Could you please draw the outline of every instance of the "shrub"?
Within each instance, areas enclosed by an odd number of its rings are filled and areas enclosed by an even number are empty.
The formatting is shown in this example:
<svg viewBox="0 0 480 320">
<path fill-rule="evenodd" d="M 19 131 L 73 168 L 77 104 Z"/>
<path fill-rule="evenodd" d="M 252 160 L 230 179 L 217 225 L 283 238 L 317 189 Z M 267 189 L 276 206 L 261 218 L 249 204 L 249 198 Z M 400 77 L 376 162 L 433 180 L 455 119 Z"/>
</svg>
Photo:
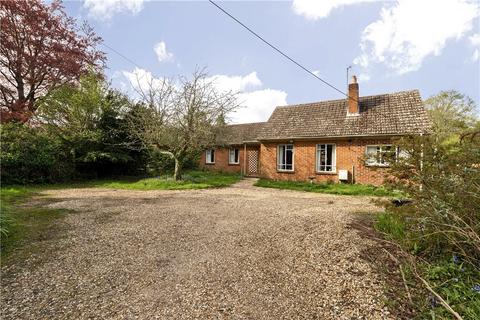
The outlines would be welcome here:
<svg viewBox="0 0 480 320">
<path fill-rule="evenodd" d="M 0 161 L 1 159 L 1 173 L 2 183 L 6 184 L 17 183 L 42 183 L 63 180 L 72 176 L 74 168 L 62 159 L 63 152 L 61 142 L 57 139 L 49 135 L 37 128 L 33 128 L 23 124 L 17 123 L 9 123 L 0 125 L 0 133 L 2 139 Z"/>
<path fill-rule="evenodd" d="M 110 88 L 106 82 L 94 74 L 82 76 L 77 86 L 66 85 L 51 91 L 48 95 L 40 100 L 37 117 L 43 128 L 62 142 L 63 147 L 71 157 L 70 161 L 74 164 L 76 172 L 80 177 L 92 178 L 121 175 L 143 174 L 145 170 L 146 153 L 139 150 L 139 146 L 130 137 L 127 131 L 125 117 L 132 106 L 128 98 L 120 92 Z"/>
<path fill-rule="evenodd" d="M 378 216 L 376 228 L 385 233 L 387 238 L 396 242 L 407 252 L 407 263 L 419 272 L 415 274 L 420 285 L 428 284 L 451 308 L 465 319 L 480 319 L 480 311 L 480 233 L 480 141 L 473 134 L 465 134 L 455 142 L 444 143 L 434 135 L 425 137 L 407 138 L 399 142 L 400 147 L 408 155 L 392 165 L 391 172 L 392 176 L 390 184 L 406 193 L 411 201 L 404 205 L 397 207 L 390 203 L 386 207 L 386 212 Z M 431 294 L 428 304 L 423 293 L 418 293 L 415 299 L 416 306 L 423 318 L 448 318 L 450 314 L 447 308 L 443 308 L 435 296 Z"/>
<path fill-rule="evenodd" d="M 401 148 L 408 155 L 392 166 L 390 184 L 403 191 L 412 199 L 411 203 L 398 207 L 388 206 L 387 211 L 405 221 L 409 237 L 416 240 L 423 249 L 422 254 L 432 256 L 440 254 L 457 255 L 477 268 L 480 264 L 480 192 L 480 137 L 475 137 L 467 134 L 456 143 L 443 144 L 433 136 L 407 138 L 399 142 Z"/>
</svg>

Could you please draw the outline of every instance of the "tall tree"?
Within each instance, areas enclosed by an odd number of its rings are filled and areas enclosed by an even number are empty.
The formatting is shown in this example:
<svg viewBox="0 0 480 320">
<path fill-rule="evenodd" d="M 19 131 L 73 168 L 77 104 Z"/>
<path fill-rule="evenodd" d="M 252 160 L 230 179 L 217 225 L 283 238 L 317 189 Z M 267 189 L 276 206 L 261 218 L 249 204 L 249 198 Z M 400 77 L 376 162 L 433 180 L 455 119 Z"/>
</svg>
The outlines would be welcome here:
<svg viewBox="0 0 480 320">
<path fill-rule="evenodd" d="M 127 97 L 116 90 L 112 90 L 104 80 L 100 79 L 94 74 L 88 74 L 81 77 L 77 86 L 65 85 L 49 92 L 49 94 L 39 100 L 35 120 L 43 124 L 42 128 L 60 139 L 64 148 L 69 155 L 71 161 L 79 171 L 86 171 L 99 174 L 126 171 L 135 172 L 141 161 L 142 153 L 131 149 L 127 144 L 129 136 L 124 115 L 132 107 Z"/>
<path fill-rule="evenodd" d="M 175 162 L 174 180 L 181 179 L 183 166 L 186 160 L 191 159 L 205 149 L 215 144 L 221 137 L 223 130 L 225 115 L 237 108 L 237 95 L 231 92 L 220 91 L 204 72 L 196 71 L 191 78 L 180 77 L 178 82 L 166 79 L 152 79 L 146 89 L 138 85 L 143 107 L 135 112 L 130 119 L 130 129 L 132 136 L 142 143 L 144 148 L 155 148 L 159 151 L 171 157 Z"/>
<path fill-rule="evenodd" d="M 432 128 L 435 138 L 444 143 L 452 143 L 459 139 L 461 134 L 465 132 L 465 130 L 472 129 L 478 124 L 478 118 L 475 113 L 476 109 L 476 105 L 472 99 L 465 95 L 456 91 L 453 90 L 449 91 L 443 91 L 427 99 L 424 103 L 432 123 Z"/>
<path fill-rule="evenodd" d="M 54 0 L 49 6 L 40 0 L 2 0 L 0 4 L 0 92 L 1 96 L 0 103 L 2 122 L 14 119 L 22 121 L 26 121 L 36 109 L 35 101 L 39 97 L 44 95 L 50 90 L 67 83 L 71 83 L 79 79 L 81 75 L 91 70 L 100 72 L 104 65 L 105 59 L 105 54 L 95 48 L 102 41 L 86 23 L 79 27 L 75 20 L 66 14 L 60 0 Z"/>
</svg>

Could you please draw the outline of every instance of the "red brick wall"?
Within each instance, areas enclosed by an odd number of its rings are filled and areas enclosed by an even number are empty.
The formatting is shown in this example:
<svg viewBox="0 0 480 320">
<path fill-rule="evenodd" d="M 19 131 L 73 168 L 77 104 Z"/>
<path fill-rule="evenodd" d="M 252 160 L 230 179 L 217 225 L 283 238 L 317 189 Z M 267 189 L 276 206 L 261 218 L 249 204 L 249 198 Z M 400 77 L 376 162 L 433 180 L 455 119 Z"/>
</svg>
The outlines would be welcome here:
<svg viewBox="0 0 480 320">
<path fill-rule="evenodd" d="M 199 164 L 199 168 L 210 170 L 214 170 L 226 172 L 236 172 L 240 173 L 243 169 L 243 160 L 244 152 L 243 147 L 238 147 L 239 151 L 239 164 L 228 164 L 229 156 L 229 148 L 215 148 L 215 164 L 208 164 L 205 162 L 206 154 L 205 152 L 202 153 Z"/>
<path fill-rule="evenodd" d="M 277 145 L 283 143 L 266 143 L 261 145 L 260 154 L 260 164 L 261 176 L 268 179 L 285 180 L 310 181 L 309 177 L 313 177 L 315 181 L 320 182 L 331 181 L 338 182 L 338 170 L 348 170 L 350 179 L 352 174 L 352 166 L 354 166 L 355 178 L 355 183 L 379 185 L 383 183 L 385 172 L 385 168 L 373 167 L 365 166 L 363 159 L 367 145 L 385 144 L 389 144 L 391 140 L 385 139 L 354 139 L 348 140 L 344 140 L 300 141 L 294 142 L 294 172 L 280 172 L 276 170 L 277 156 Z M 336 173 L 316 173 L 316 145 L 319 143 L 331 143 L 336 144 Z"/>
</svg>

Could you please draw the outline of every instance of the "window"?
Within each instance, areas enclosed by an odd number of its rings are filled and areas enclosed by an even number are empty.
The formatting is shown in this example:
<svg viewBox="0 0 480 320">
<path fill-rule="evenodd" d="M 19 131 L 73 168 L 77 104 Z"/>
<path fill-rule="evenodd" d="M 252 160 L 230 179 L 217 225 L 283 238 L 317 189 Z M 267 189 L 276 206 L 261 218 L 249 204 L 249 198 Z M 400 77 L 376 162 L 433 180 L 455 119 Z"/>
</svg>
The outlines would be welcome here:
<svg viewBox="0 0 480 320">
<path fill-rule="evenodd" d="M 233 149 L 233 148 L 229 150 L 229 164 L 239 164 L 239 149 Z"/>
<path fill-rule="evenodd" d="M 214 149 L 210 149 L 206 151 L 206 163 L 209 164 L 214 164 L 215 162 L 215 151 Z"/>
<path fill-rule="evenodd" d="M 293 171 L 294 165 L 293 167 L 294 149 L 293 144 L 287 144 L 283 145 L 279 145 L 277 151 L 277 170 L 282 171 Z"/>
<path fill-rule="evenodd" d="M 366 151 L 366 164 L 372 166 L 389 166 L 392 161 L 395 161 L 396 157 L 396 150 L 394 146 L 390 145 L 374 145 L 370 146 L 367 146 Z"/>
<path fill-rule="evenodd" d="M 317 147 L 316 168 L 317 172 L 336 172 L 336 149 L 334 144 L 318 144 Z"/>
</svg>

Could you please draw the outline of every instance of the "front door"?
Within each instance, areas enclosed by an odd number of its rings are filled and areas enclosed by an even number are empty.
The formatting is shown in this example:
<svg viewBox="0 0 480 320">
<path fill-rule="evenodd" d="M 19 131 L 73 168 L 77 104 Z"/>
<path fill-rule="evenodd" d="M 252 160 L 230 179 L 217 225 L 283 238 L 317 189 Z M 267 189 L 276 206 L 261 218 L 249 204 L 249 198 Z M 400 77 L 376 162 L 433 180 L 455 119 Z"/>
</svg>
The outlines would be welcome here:
<svg viewBox="0 0 480 320">
<path fill-rule="evenodd" d="M 248 160 L 247 175 L 250 176 L 254 176 L 258 175 L 259 157 L 259 150 L 249 150 L 248 153 Z"/>
</svg>

